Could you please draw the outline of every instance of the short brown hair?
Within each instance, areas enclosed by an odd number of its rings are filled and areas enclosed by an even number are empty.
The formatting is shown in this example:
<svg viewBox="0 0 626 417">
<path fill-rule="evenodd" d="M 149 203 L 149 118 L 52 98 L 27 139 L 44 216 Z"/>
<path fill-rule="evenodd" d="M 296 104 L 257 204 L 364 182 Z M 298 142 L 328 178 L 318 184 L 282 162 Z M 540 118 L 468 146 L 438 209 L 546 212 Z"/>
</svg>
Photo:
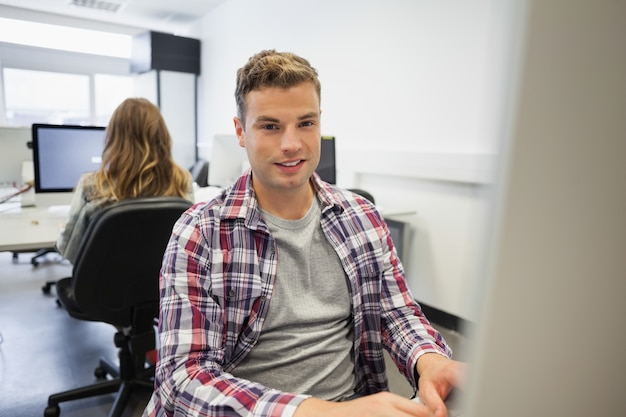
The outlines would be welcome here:
<svg viewBox="0 0 626 417">
<path fill-rule="evenodd" d="M 321 86 L 318 76 L 317 70 L 310 65 L 309 61 L 295 54 L 287 52 L 279 52 L 273 50 L 264 50 L 250 57 L 247 63 L 237 71 L 237 75 L 235 95 L 238 116 L 242 124 L 245 123 L 245 99 L 248 93 L 266 87 L 288 88 L 304 82 L 311 82 L 316 89 L 318 96 L 321 101 Z"/>
</svg>

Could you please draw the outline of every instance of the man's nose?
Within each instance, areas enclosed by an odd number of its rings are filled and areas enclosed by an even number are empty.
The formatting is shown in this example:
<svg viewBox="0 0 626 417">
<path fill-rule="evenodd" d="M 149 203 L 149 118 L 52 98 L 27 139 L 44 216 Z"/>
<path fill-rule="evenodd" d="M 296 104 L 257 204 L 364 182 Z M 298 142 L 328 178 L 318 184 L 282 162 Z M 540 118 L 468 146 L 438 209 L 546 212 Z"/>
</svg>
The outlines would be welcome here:
<svg viewBox="0 0 626 417">
<path fill-rule="evenodd" d="M 301 141 L 297 129 L 293 128 L 287 128 L 282 136 L 281 141 L 281 150 L 284 152 L 293 152 L 299 150 L 301 146 Z"/>
</svg>

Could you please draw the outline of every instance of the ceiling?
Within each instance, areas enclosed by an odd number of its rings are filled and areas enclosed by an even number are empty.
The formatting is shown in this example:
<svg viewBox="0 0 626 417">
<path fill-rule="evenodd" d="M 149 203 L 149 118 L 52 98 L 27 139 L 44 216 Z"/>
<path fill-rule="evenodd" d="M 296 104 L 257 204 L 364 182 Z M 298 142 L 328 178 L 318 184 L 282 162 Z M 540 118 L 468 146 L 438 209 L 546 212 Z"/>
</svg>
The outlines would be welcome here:
<svg viewBox="0 0 626 417">
<path fill-rule="evenodd" d="M 116 26 L 123 28 L 129 33 L 137 32 L 137 29 L 162 31 L 172 33 L 184 32 L 187 27 L 196 20 L 227 0 L 0 0 L 0 17 L 37 21 L 38 22 L 72 24 L 68 22 L 83 22 L 79 26 L 102 29 L 103 25 Z"/>
</svg>

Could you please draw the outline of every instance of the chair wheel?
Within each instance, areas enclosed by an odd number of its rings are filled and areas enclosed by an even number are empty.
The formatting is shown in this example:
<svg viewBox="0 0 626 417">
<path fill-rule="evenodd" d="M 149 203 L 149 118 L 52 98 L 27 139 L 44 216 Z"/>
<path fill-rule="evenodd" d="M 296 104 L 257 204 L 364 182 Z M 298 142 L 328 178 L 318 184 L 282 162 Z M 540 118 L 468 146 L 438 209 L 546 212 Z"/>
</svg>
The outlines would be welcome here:
<svg viewBox="0 0 626 417">
<path fill-rule="evenodd" d="M 44 417 L 58 417 L 60 414 L 60 407 L 57 405 L 49 405 L 44 411 Z"/>
<path fill-rule="evenodd" d="M 51 286 L 53 286 L 49 283 L 47 283 L 41 287 L 42 291 L 45 295 L 50 294 L 51 290 Z"/>
<path fill-rule="evenodd" d="M 102 367 L 97 367 L 94 372 L 95 377 L 98 379 L 105 379 L 107 375 L 107 370 Z"/>
</svg>

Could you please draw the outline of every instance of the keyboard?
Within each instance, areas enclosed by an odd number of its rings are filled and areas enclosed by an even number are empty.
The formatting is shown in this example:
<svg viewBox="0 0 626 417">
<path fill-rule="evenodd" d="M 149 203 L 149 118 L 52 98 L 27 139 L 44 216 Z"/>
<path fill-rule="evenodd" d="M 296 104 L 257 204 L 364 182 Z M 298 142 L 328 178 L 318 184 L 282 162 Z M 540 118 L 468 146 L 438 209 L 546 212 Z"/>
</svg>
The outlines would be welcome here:
<svg viewBox="0 0 626 417">
<path fill-rule="evenodd" d="M 460 408 L 460 403 L 459 399 L 461 394 L 458 389 L 453 389 L 445 400 L 445 404 L 448 411 L 448 417 L 464 417 Z M 413 400 L 420 403 L 423 403 L 420 398 L 416 396 Z"/>
</svg>

